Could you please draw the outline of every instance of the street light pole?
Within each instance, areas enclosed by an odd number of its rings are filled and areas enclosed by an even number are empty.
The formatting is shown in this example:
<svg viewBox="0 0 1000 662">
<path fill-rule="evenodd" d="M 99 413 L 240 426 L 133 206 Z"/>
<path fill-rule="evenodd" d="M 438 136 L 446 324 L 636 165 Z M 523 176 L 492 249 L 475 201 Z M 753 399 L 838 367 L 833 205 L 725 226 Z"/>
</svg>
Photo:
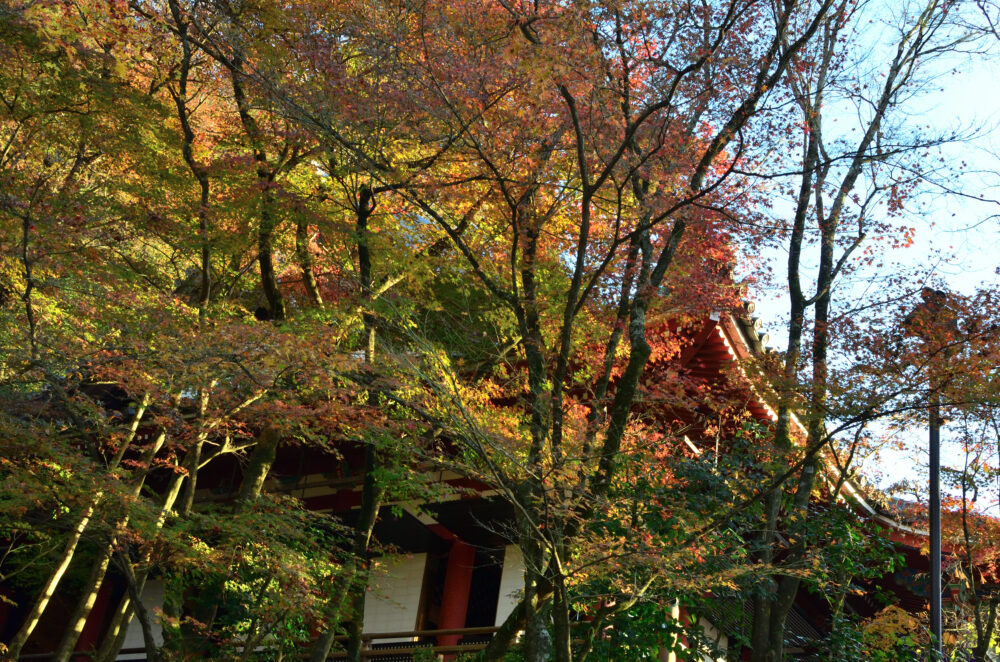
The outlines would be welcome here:
<svg viewBox="0 0 1000 662">
<path fill-rule="evenodd" d="M 935 661 L 944 660 L 942 642 L 942 595 L 941 572 L 940 471 L 940 406 L 938 394 L 932 391 L 929 398 L 929 471 L 930 493 L 929 497 L 930 533 L 930 623 Z"/>
<path fill-rule="evenodd" d="M 936 389 L 930 360 L 927 367 L 930 374 L 928 381 L 929 437 L 929 489 L 930 567 L 930 631 L 933 639 L 931 657 L 932 662 L 943 661 L 942 618 L 940 487 L 940 397 Z M 907 332 L 922 337 L 930 359 L 932 343 L 937 340 L 930 331 L 935 327 L 940 330 L 943 325 L 955 328 L 954 317 L 948 313 L 948 293 L 925 286 L 921 292 L 922 303 L 918 304 L 904 322 Z"/>
</svg>

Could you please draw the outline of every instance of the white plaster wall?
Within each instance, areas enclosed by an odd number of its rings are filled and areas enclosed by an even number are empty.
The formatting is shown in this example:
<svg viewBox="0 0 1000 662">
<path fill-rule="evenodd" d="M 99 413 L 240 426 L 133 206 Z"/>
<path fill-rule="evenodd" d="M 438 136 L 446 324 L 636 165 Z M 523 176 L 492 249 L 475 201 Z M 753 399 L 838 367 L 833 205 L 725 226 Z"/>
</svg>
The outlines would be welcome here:
<svg viewBox="0 0 1000 662">
<path fill-rule="evenodd" d="M 665 648 L 661 648 L 658 655 L 658 662 L 677 662 L 677 658 L 676 653 L 670 652 Z M 675 621 L 680 618 L 680 611 L 679 602 L 675 601 L 671 608 L 671 619 Z M 682 642 L 679 646 L 682 649 L 686 649 Z"/>
<path fill-rule="evenodd" d="M 163 642 L 162 629 L 157 611 L 163 609 L 164 587 L 160 580 L 149 580 L 145 583 L 142 595 L 142 601 L 148 613 L 154 640 L 159 647 Z M 132 649 L 144 649 L 144 643 L 141 628 L 134 613 L 128 625 L 125 641 L 123 645 L 123 650 Z M 122 654 L 117 657 L 118 661 L 133 660 L 146 660 L 145 652 L 129 654 Z"/>
<path fill-rule="evenodd" d="M 495 624 L 497 626 L 502 624 L 514 609 L 518 602 L 524 586 L 524 562 L 520 548 L 515 545 L 508 545 L 505 549 Z"/>
<path fill-rule="evenodd" d="M 703 618 L 699 618 L 699 625 L 705 634 L 706 639 L 712 642 L 716 642 L 716 646 L 722 651 L 728 651 L 728 640 L 727 636 L 719 632 L 711 622 Z M 725 662 L 726 658 L 724 652 L 719 658 L 713 658 L 708 653 L 704 653 L 702 659 L 706 662 Z"/>
<path fill-rule="evenodd" d="M 702 630 L 706 639 L 715 643 L 722 652 L 728 650 L 728 640 L 726 636 L 716 629 L 712 623 L 703 618 L 699 618 L 698 625 Z M 726 656 L 724 652 L 717 658 L 713 658 L 709 652 L 700 650 L 702 662 L 726 662 Z M 677 662 L 677 657 L 675 653 L 666 651 L 668 649 L 661 649 L 658 658 L 660 662 Z M 680 610 L 678 604 L 674 603 L 671 614 L 673 619 L 680 619 Z M 682 642 L 679 647 L 686 651 L 689 647 Z"/>
<path fill-rule="evenodd" d="M 413 554 L 385 561 L 376 568 L 372 574 L 367 591 L 363 623 L 363 631 L 368 634 L 411 631 L 416 628 L 424 571 L 427 559 L 427 554 Z M 411 641 L 412 638 L 378 639 L 375 643 Z"/>
</svg>

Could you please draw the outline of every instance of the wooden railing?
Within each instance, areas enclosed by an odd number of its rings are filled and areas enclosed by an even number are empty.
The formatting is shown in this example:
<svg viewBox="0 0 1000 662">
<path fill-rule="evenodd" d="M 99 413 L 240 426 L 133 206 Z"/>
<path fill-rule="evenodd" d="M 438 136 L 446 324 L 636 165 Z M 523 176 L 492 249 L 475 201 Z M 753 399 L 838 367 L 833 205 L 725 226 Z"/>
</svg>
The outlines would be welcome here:
<svg viewBox="0 0 1000 662">
<path fill-rule="evenodd" d="M 44 662 L 50 659 L 54 656 L 54 652 L 42 653 L 22 654 L 18 657 L 18 661 L 31 661 Z M 91 650 L 86 652 L 76 652 L 71 655 L 70 660 L 90 660 L 94 657 Z M 122 649 L 118 655 L 145 655 L 145 648 L 136 648 Z"/>
<path fill-rule="evenodd" d="M 363 634 L 361 658 L 367 660 L 390 662 L 400 662 L 411 660 L 415 652 L 428 650 L 434 654 L 440 656 L 479 651 L 484 649 L 498 628 L 494 627 L 425 630 L 369 634 Z M 452 645 L 436 645 L 437 638 L 454 634 L 460 637 L 460 643 Z M 343 659 L 347 656 L 342 652 L 332 652 L 328 659 Z M 474 638 L 486 639 L 482 641 L 461 643 L 461 638 Z M 407 639 L 408 641 L 387 642 L 393 639 Z M 338 637 L 337 641 L 345 641 L 345 637 Z"/>
<path fill-rule="evenodd" d="M 483 650 L 492 636 L 498 629 L 497 627 L 422 630 L 371 634 L 362 634 L 361 659 L 376 662 L 410 662 L 417 651 L 428 651 L 440 657 Z M 22 654 L 18 659 L 24 661 L 44 662 L 50 659 L 54 653 Z M 145 655 L 145 648 L 122 649 L 120 655 L 129 655 L 131 660 L 145 660 L 131 656 Z M 459 637 L 459 643 L 452 645 L 437 645 L 437 638 L 450 635 Z M 332 651 L 327 659 L 336 660 L 347 658 L 345 652 Z M 339 643 L 346 642 L 346 637 L 342 636 L 335 639 Z M 480 641 L 461 642 L 469 638 L 484 639 Z M 393 639 L 404 639 L 407 641 L 384 641 Z M 82 657 L 86 653 L 77 653 Z M 308 659 L 307 652 L 303 658 Z"/>
</svg>

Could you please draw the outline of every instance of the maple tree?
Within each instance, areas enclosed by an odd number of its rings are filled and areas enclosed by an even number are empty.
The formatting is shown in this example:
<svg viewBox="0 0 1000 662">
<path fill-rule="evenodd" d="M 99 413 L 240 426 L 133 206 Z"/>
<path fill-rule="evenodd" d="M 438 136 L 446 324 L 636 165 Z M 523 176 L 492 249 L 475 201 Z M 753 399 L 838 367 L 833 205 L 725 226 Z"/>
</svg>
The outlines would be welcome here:
<svg viewBox="0 0 1000 662">
<path fill-rule="evenodd" d="M 865 56 L 845 47 L 869 16 L 881 21 L 877 9 L 864 4 L 838 3 L 823 26 L 823 36 L 803 52 L 789 73 L 790 98 L 799 109 L 799 124 L 791 135 L 802 158 L 792 168 L 797 177 L 786 186 L 794 212 L 781 231 L 788 255 L 785 283 L 789 292 L 788 345 L 781 359 L 777 384 L 778 406 L 774 443 L 778 453 L 803 458 L 792 491 L 771 491 L 759 538 L 758 560 L 768 565 L 775 562 L 777 532 L 781 521 L 808 517 L 817 481 L 832 469 L 838 477 L 830 494 L 839 495 L 865 429 L 858 427 L 854 444 L 837 452 L 829 423 L 839 432 L 862 425 L 899 407 L 899 382 L 883 393 L 870 388 L 858 394 L 851 373 L 872 363 L 845 364 L 837 348 L 859 342 L 859 336 L 882 333 L 882 320 L 838 311 L 835 298 L 840 283 L 863 271 L 872 258 L 871 236 L 903 246 L 911 242 L 910 228 L 896 224 L 908 190 L 922 179 L 919 161 L 928 149 L 948 137 L 914 135 L 893 116 L 901 99 L 920 87 L 923 68 L 936 57 L 954 50 L 967 38 L 965 31 L 954 29 L 956 7 L 948 3 L 931 2 L 906 7 L 888 28 L 898 35 L 877 78 L 859 80 L 854 72 Z M 777 575 L 767 582 L 767 590 L 753 596 L 752 660 L 782 660 L 785 618 L 799 590 L 801 579 L 794 575 Z M 863 102 L 857 138 L 831 128 L 828 108 L 858 98 Z M 809 537 L 802 537 L 783 554 L 782 564 L 794 565 L 812 553 Z M 866 305 L 878 308 L 893 299 L 891 280 L 883 273 L 882 299 Z M 808 250 L 816 250 L 815 268 L 808 268 Z M 875 366 L 884 362 L 873 356 Z"/>
<path fill-rule="evenodd" d="M 111 562 L 128 577 L 131 591 L 120 600 L 102 655 L 114 659 L 131 610 L 149 572 L 158 535 L 178 535 L 172 513 L 190 516 L 200 470 L 232 453 L 250 453 L 251 467 L 259 460 L 259 475 L 247 485 L 247 499 L 260 491 L 279 434 L 253 406 L 261 401 L 285 411 L 281 428 L 287 436 L 301 426 L 301 412 L 281 402 L 282 392 L 304 394 L 320 428 L 337 419 L 316 393 L 341 388 L 329 378 L 351 363 L 331 354 L 320 355 L 298 343 L 302 334 L 336 347 L 340 335 L 309 321 L 296 332 L 262 326 L 239 305 L 240 260 L 230 259 L 229 273 L 217 278 L 219 257 L 239 258 L 238 224 L 230 238 L 219 236 L 238 216 L 238 207 L 205 208 L 210 183 L 237 193 L 218 158 L 221 143 L 199 142 L 200 137 L 226 127 L 211 74 L 197 93 L 185 88 L 193 53 L 182 48 L 177 80 L 148 65 L 167 55 L 171 41 L 161 41 L 132 22 L 123 6 L 96 3 L 81 14 L 61 3 L 46 3 L 4 16 L 5 52 L 22 67 L 9 70 L 4 122 L 6 142 L 4 214 L 20 223 L 19 251 L 5 251 L 5 337 L 12 341 L 4 360 L 7 516 L 32 524 L 8 529 L 12 549 L 26 552 L 25 535 L 54 562 L 41 588 L 8 648 L 15 658 L 48 608 L 68 569 L 92 564 L 55 654 L 57 659 L 69 659 Z M 191 247 L 200 255 L 197 319 L 191 318 L 184 302 Z M 140 498 L 150 474 L 161 481 L 163 492 Z M 184 165 L 195 175 L 202 194 L 191 196 Z M 171 125 L 169 101 L 175 102 L 180 132 Z M 30 485 L 35 503 L 14 496 Z M 187 241 L 192 216 L 199 231 L 194 242 Z M 206 322 L 213 289 L 219 302 Z M 321 602 L 325 595 L 314 582 L 310 591 Z M 198 115 L 187 105 L 197 101 Z"/>
<path fill-rule="evenodd" d="M 439 18 L 431 5 L 422 6 L 421 20 L 439 35 L 460 20 L 462 27 L 446 45 L 454 48 L 470 42 L 481 49 L 454 55 L 429 54 L 422 74 L 432 79 L 444 120 L 464 128 L 457 141 L 479 172 L 478 190 L 489 184 L 493 212 L 476 229 L 502 238 L 489 244 L 455 230 L 474 208 L 462 197 L 456 209 L 444 195 L 413 200 L 450 238 L 496 306 L 509 309 L 515 318 L 524 362 L 517 369 L 528 437 L 518 443 L 516 472 L 500 467 L 478 440 L 459 432 L 486 462 L 490 476 L 519 505 L 519 542 L 527 563 L 524 598 L 490 648 L 503 650 L 514 630 L 525 628 L 524 654 L 528 660 L 547 658 L 543 604 L 550 600 L 555 659 L 573 659 L 569 621 L 572 550 L 595 506 L 610 494 L 643 370 L 654 351 L 645 331 L 659 292 L 669 290 L 673 268 L 697 242 L 723 238 L 712 220 L 713 191 L 745 155 L 742 149 L 716 169 L 714 162 L 751 118 L 757 103 L 781 78 L 794 52 L 820 24 L 811 16 L 793 37 L 783 30 L 794 8 L 779 16 L 777 32 L 745 69 L 733 71 L 733 98 L 711 98 L 717 105 L 699 106 L 698 90 L 717 79 L 703 79 L 717 50 L 742 47 L 728 41 L 730 30 L 747 17 L 735 3 L 711 13 L 696 43 L 686 24 L 674 24 L 677 35 L 654 59 L 645 57 L 649 30 L 662 29 L 672 17 L 663 7 L 645 6 L 649 22 L 628 23 L 629 15 L 614 8 L 547 7 L 521 15 L 517 9 L 494 7 L 495 17 L 479 14 L 474 24 L 457 8 Z M 593 363 L 604 367 L 592 375 L 569 372 L 581 342 L 600 343 Z M 697 290 L 687 280 L 683 297 L 667 298 L 661 305 L 676 314 L 699 306 Z M 465 394 L 444 387 L 449 409 L 467 409 Z M 677 266 L 678 276 L 696 268 L 726 272 L 724 252 L 719 264 Z M 494 65 L 503 57 L 511 77 L 495 80 Z M 600 291 L 618 292 L 608 305 L 590 301 Z M 664 184 L 658 169 L 679 173 L 677 185 Z M 500 41 L 513 15 L 520 25 L 517 32 Z M 719 117 L 719 129 L 699 135 L 711 117 Z M 694 63 L 680 71 L 668 63 L 674 57 Z M 455 383 L 444 364 L 444 374 L 424 379 Z M 722 305 L 709 289 L 705 310 Z M 709 44 L 699 57 L 682 53 Z M 771 29 L 765 17 L 754 29 Z M 710 251 L 686 255 L 712 259 Z M 778 53 L 786 38 L 793 46 Z M 517 120 L 506 119 L 508 106 Z M 580 70 L 593 60 L 597 68 Z"/>
</svg>

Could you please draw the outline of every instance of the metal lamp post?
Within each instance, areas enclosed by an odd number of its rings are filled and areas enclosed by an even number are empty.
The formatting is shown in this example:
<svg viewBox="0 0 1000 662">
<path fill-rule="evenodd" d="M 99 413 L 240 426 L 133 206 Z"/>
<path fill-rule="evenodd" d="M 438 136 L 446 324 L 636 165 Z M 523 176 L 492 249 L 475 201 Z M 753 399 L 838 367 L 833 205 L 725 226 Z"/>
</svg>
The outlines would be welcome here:
<svg viewBox="0 0 1000 662">
<path fill-rule="evenodd" d="M 940 477 L 940 407 L 938 395 L 932 391 L 929 397 L 929 484 L 930 548 L 930 626 L 933 639 L 934 660 L 943 660 L 942 633 L 942 590 L 941 567 Z"/>
<path fill-rule="evenodd" d="M 931 376 L 929 382 L 928 408 L 929 412 L 929 500 L 930 556 L 930 628 L 933 639 L 932 650 L 932 661 L 944 661 L 943 652 L 941 555 L 940 486 L 940 400 Z M 906 327 L 917 322 L 916 334 L 920 336 L 928 343 L 932 340 L 921 332 L 918 317 L 928 318 L 937 317 L 946 312 L 947 306 L 947 294 L 939 290 L 925 287 L 921 293 L 924 302 L 917 305 L 906 321 Z"/>
</svg>

